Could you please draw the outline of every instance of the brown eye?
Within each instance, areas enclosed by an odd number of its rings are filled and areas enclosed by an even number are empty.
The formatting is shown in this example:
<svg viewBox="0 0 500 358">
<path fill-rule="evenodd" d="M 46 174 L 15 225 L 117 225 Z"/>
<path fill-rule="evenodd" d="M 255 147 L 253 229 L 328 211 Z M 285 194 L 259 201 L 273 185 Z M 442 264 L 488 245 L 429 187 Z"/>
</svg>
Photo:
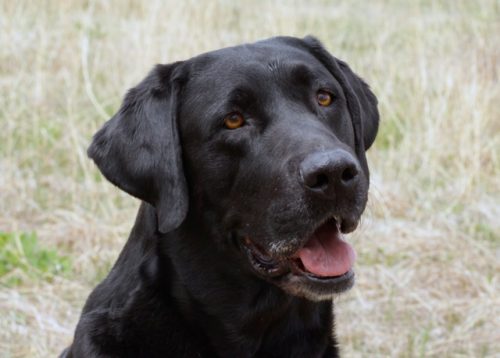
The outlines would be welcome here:
<svg viewBox="0 0 500 358">
<path fill-rule="evenodd" d="M 243 126 L 245 122 L 244 118 L 242 114 L 237 112 L 235 112 L 228 115 L 224 118 L 224 124 L 227 129 L 235 129 L 239 128 Z"/>
<path fill-rule="evenodd" d="M 316 96 L 318 104 L 322 106 L 329 106 L 332 102 L 333 101 L 332 96 L 333 95 L 328 92 L 323 90 L 319 90 Z"/>
</svg>

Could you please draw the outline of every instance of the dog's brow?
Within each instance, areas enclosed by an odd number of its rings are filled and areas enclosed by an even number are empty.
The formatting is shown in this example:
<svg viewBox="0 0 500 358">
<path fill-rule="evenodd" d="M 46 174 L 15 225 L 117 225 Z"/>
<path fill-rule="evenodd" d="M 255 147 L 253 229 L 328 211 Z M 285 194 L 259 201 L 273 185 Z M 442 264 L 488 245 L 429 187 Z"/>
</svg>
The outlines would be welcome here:
<svg viewBox="0 0 500 358">
<path fill-rule="evenodd" d="M 313 72 L 306 64 L 302 63 L 287 63 L 286 61 L 282 61 L 278 59 L 269 62 L 268 67 L 272 72 L 277 73 L 285 73 L 295 79 L 302 80 L 310 80 L 315 77 Z"/>
<path fill-rule="evenodd" d="M 229 95 L 227 96 L 228 100 L 229 103 L 234 105 L 241 106 L 247 106 L 255 102 L 256 98 L 254 91 L 253 92 L 250 88 L 244 87 L 238 87 L 230 91 Z"/>
<path fill-rule="evenodd" d="M 274 59 L 276 60 L 269 61 L 268 64 L 268 69 L 272 70 L 270 71 L 273 72 L 279 70 L 281 66 L 281 61 L 278 59 Z"/>
<path fill-rule="evenodd" d="M 313 72 L 307 65 L 301 63 L 299 64 L 295 64 L 291 66 L 290 67 L 289 72 L 292 78 L 297 81 L 302 82 L 308 82 L 312 81 L 315 77 L 315 76 Z"/>
</svg>

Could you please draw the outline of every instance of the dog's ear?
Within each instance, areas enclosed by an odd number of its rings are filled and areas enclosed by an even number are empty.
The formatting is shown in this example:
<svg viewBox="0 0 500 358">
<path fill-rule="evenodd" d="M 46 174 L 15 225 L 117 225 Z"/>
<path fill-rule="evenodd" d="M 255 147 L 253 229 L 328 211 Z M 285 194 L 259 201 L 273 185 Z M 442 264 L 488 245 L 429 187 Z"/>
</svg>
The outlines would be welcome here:
<svg viewBox="0 0 500 358">
<path fill-rule="evenodd" d="M 340 83 L 346 95 L 350 112 L 353 117 L 353 123 L 355 131 L 357 143 L 357 148 L 361 146 L 363 150 L 367 150 L 374 142 L 378 130 L 379 120 L 379 114 L 377 106 L 378 102 L 376 97 L 365 82 L 351 70 L 347 64 L 331 55 L 317 39 L 311 36 L 302 39 L 308 47 L 310 52 L 325 66 Z"/>
<path fill-rule="evenodd" d="M 378 100 L 366 82 L 361 78 L 355 74 L 345 62 L 337 59 L 340 68 L 343 72 L 351 86 L 359 101 L 361 110 L 363 135 L 364 149 L 367 150 L 371 147 L 376 137 L 378 131 L 379 123 Z"/>
<path fill-rule="evenodd" d="M 187 186 L 183 171 L 181 149 L 177 121 L 177 105 L 182 78 L 181 63 L 175 63 L 168 65 L 157 65 L 140 84 L 128 92 L 119 110 L 94 136 L 88 151 L 89 156 L 108 180 L 126 192 L 156 207 L 159 231 L 165 233 L 178 227 L 185 218 L 188 207 L 188 197 Z"/>
</svg>

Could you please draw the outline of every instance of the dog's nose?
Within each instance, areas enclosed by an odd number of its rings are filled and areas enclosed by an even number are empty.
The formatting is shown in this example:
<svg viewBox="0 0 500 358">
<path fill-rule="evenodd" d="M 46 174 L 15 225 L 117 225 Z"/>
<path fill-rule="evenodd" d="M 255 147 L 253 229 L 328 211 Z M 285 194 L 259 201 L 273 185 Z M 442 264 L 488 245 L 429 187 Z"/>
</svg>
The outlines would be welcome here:
<svg viewBox="0 0 500 358">
<path fill-rule="evenodd" d="M 359 181 L 359 166 L 356 159 L 348 152 L 342 149 L 330 151 L 313 153 L 307 156 L 300 165 L 300 178 L 304 187 L 309 191 L 319 196 L 329 199 L 333 199 L 351 193 L 356 187 Z"/>
</svg>

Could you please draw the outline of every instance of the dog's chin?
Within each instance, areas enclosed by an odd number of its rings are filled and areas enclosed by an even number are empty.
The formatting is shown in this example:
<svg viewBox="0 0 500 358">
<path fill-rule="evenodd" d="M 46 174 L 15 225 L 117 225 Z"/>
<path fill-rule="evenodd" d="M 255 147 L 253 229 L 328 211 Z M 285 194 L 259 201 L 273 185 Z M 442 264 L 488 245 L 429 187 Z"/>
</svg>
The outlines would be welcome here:
<svg viewBox="0 0 500 358">
<path fill-rule="evenodd" d="M 247 237 L 240 240 L 240 248 L 245 255 L 252 270 L 255 274 L 267 281 L 276 285 L 289 294 L 314 301 L 331 300 L 335 295 L 350 289 L 354 283 L 354 273 L 352 268 L 355 258 L 355 254 L 352 248 L 342 239 L 342 218 L 331 218 L 320 224 L 311 232 L 295 250 L 293 254 L 284 256 L 271 253 L 260 246 Z M 353 231 L 356 225 L 350 225 Z"/>
</svg>

